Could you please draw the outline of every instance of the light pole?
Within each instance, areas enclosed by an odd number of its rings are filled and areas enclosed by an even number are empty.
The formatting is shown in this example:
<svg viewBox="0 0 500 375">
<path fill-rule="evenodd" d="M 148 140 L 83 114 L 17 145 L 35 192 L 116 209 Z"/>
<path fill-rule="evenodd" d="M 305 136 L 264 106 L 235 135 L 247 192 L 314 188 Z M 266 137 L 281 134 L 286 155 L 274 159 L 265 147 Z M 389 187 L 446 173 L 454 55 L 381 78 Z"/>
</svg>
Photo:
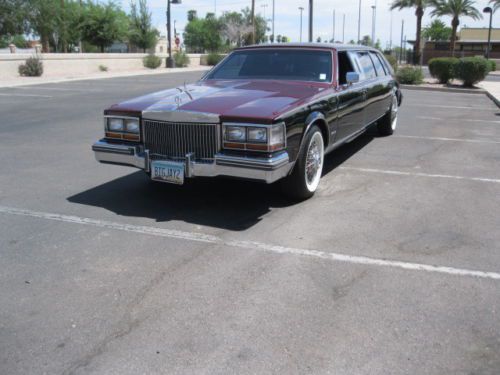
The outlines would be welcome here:
<svg viewBox="0 0 500 375">
<path fill-rule="evenodd" d="M 333 43 L 335 43 L 335 35 L 336 19 L 336 13 L 334 9 L 333 12 Z"/>
<path fill-rule="evenodd" d="M 489 13 L 490 15 L 489 23 L 488 38 L 488 43 L 487 47 L 486 58 L 488 59 L 490 58 L 491 42 L 492 23 L 492 21 L 493 9 L 490 7 L 485 7 L 483 11 L 485 13 Z"/>
<path fill-rule="evenodd" d="M 300 42 L 302 42 L 302 37 L 303 25 L 302 27 L 303 21 L 303 12 L 304 8 L 302 7 L 297 8 L 300 10 Z"/>
<path fill-rule="evenodd" d="M 372 42 L 372 46 L 375 46 L 376 22 L 376 5 L 372 5 Z"/>
<path fill-rule="evenodd" d="M 390 15 L 390 41 L 389 48 L 392 54 L 393 35 L 393 11 L 391 8 Z"/>
<path fill-rule="evenodd" d="M 308 37 L 310 44 L 313 40 L 313 0 L 309 0 L 309 39 Z"/>
<path fill-rule="evenodd" d="M 345 26 L 346 16 L 347 15 L 343 14 L 343 26 L 342 39 L 342 43 L 345 43 Z"/>
<path fill-rule="evenodd" d="M 359 0 L 359 5 L 358 22 L 358 37 L 357 44 L 360 44 L 361 38 L 361 19 L 361 18 L 362 0 Z"/>
<path fill-rule="evenodd" d="M 275 0 L 273 0 L 272 11 L 272 32 L 273 44 L 275 40 Z"/>
<path fill-rule="evenodd" d="M 175 68 L 175 62 L 172 56 L 171 23 L 171 4 L 181 4 L 183 0 L 167 0 L 167 26 L 167 40 L 168 52 L 168 56 L 166 60 L 166 67 L 169 68 Z"/>
<path fill-rule="evenodd" d="M 264 14 L 265 26 L 266 24 L 265 29 L 265 34 L 267 34 L 267 27 L 268 21 L 266 17 L 266 9 L 268 6 L 268 4 L 262 4 L 261 6 L 264 10 Z"/>
</svg>

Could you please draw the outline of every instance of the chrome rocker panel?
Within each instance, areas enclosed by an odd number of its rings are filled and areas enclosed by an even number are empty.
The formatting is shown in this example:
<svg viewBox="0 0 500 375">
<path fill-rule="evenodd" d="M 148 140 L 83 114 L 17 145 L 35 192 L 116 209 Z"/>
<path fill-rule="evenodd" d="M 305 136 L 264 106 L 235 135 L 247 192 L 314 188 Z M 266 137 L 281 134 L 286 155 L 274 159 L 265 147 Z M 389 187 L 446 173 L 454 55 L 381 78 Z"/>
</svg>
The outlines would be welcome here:
<svg viewBox="0 0 500 375">
<path fill-rule="evenodd" d="M 220 153 L 216 153 L 213 163 L 198 163 L 192 159 L 190 154 L 186 155 L 185 162 L 185 177 L 189 178 L 196 177 L 206 177 L 227 176 L 262 181 L 269 184 L 285 177 L 290 173 L 294 163 L 290 162 L 288 153 L 283 151 L 270 158 L 256 157 L 243 157 L 231 156 Z M 139 168 L 149 173 L 150 167 L 150 162 L 148 151 L 139 146 L 125 145 L 110 143 L 103 139 L 95 143 L 92 147 L 97 161 L 102 163 L 129 166 Z"/>
</svg>

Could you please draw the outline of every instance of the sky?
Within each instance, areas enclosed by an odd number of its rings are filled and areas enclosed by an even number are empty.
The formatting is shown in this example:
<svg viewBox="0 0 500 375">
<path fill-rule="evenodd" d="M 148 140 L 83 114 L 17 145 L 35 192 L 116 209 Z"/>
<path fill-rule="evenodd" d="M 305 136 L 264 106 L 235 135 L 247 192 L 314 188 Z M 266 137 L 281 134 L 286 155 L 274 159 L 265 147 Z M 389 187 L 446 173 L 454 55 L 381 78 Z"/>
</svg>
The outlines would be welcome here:
<svg viewBox="0 0 500 375">
<path fill-rule="evenodd" d="M 330 40 L 333 35 L 333 13 L 335 9 L 336 16 L 335 39 L 342 42 L 343 16 L 346 15 L 345 30 L 345 42 L 357 39 L 359 1 L 355 0 L 314 0 L 314 40 L 318 37 Z M 303 22 L 303 41 L 307 41 L 308 29 L 308 0 L 275 0 L 275 35 L 285 35 L 293 41 L 300 41 L 300 14 L 299 7 L 304 7 Z M 225 11 L 239 11 L 244 8 L 251 5 L 251 0 L 182 0 L 182 4 L 172 6 L 172 20 L 176 20 L 177 30 L 181 34 L 187 22 L 187 11 L 192 9 L 197 10 L 199 16 L 203 17 L 208 12 L 212 12 L 216 9 L 219 16 Z M 362 4 L 361 21 L 361 35 L 372 35 L 372 6 L 376 4 L 376 39 L 380 39 L 383 47 L 387 46 L 391 39 L 391 13 L 389 0 L 361 0 Z M 392 37 L 393 45 L 399 45 L 401 38 L 401 26 L 404 19 L 404 34 L 408 40 L 414 40 L 415 36 L 416 22 L 414 11 L 409 9 L 401 11 L 396 10 L 392 11 Z M 148 5 L 153 15 L 153 22 L 162 34 L 166 34 L 166 6 L 167 0 L 148 0 Z M 256 0 L 256 11 L 270 20 L 272 15 L 272 8 L 273 0 Z M 476 27 L 488 27 L 489 15 L 486 17 L 478 21 L 467 18 L 461 19 L 461 26 Z M 476 7 L 481 12 L 488 4 L 488 0 L 476 0 Z M 500 11 L 493 16 L 493 27 L 500 27 Z M 425 12 L 423 26 L 431 22 L 430 9 Z M 130 6 L 130 0 L 121 0 L 123 9 L 128 11 Z M 443 16 L 442 20 L 448 25 L 451 20 Z"/>
</svg>

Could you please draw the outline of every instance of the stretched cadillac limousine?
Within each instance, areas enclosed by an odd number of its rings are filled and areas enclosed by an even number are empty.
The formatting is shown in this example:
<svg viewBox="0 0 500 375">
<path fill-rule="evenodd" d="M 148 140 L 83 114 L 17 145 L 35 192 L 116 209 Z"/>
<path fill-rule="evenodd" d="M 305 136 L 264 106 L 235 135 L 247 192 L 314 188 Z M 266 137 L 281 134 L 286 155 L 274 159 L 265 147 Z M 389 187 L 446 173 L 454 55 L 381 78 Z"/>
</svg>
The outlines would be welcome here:
<svg viewBox="0 0 500 375">
<path fill-rule="evenodd" d="M 180 185 L 188 178 L 226 176 L 273 183 L 280 180 L 286 193 L 301 200 L 312 196 L 320 183 L 325 155 L 361 134 L 370 125 L 376 122 L 379 133 L 390 136 L 396 128 L 398 108 L 401 103 L 401 95 L 391 67 L 382 54 L 374 49 L 357 46 L 318 44 L 276 44 L 245 47 L 235 50 L 196 83 L 158 92 L 113 105 L 104 111 L 104 137 L 92 147 L 98 162 L 131 166 L 144 170 L 153 180 Z"/>
</svg>

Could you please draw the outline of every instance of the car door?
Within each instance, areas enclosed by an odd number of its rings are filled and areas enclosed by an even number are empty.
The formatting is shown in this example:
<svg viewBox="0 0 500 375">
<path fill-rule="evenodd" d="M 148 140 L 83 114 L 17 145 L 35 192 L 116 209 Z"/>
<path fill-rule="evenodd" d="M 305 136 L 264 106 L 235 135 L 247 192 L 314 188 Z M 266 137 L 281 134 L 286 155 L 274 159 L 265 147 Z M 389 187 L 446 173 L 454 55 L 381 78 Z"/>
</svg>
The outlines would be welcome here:
<svg viewBox="0 0 500 375">
<path fill-rule="evenodd" d="M 365 95 L 365 88 L 363 82 L 363 76 L 359 66 L 355 59 L 355 52 L 338 51 L 338 72 L 339 76 L 338 103 L 338 110 L 337 131 L 336 142 L 341 142 L 362 129 L 364 123 Z M 360 82 L 354 83 L 349 85 L 346 81 L 346 74 L 349 72 L 357 72 L 360 76 Z"/>
<path fill-rule="evenodd" d="M 381 93 L 381 89 L 375 67 L 368 51 L 357 52 L 357 59 L 363 72 L 363 81 L 366 98 L 363 128 L 370 124 L 378 119 L 378 114 L 380 106 L 379 102 Z"/>
<path fill-rule="evenodd" d="M 377 79 L 372 88 L 372 97 L 371 118 L 375 121 L 385 115 L 389 109 L 392 103 L 393 80 L 389 73 L 384 66 L 378 52 L 370 51 L 369 54 L 372 60 L 377 75 Z"/>
</svg>

